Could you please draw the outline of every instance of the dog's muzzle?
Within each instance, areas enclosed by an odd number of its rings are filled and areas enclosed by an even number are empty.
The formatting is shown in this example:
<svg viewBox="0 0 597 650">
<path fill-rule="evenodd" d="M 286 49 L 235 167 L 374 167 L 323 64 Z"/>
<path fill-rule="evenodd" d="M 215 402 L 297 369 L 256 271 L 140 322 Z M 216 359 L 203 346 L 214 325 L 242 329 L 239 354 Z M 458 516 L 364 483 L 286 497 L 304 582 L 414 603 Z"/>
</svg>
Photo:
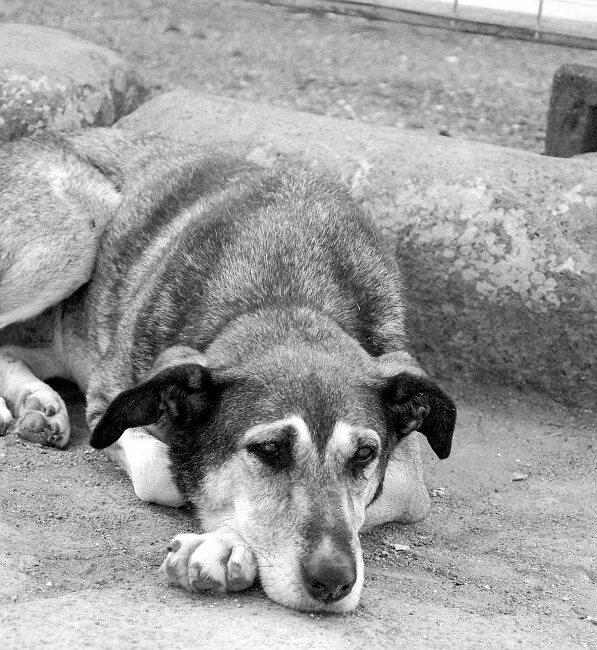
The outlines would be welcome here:
<svg viewBox="0 0 597 650">
<path fill-rule="evenodd" d="M 356 581 L 357 575 L 356 561 L 352 555 L 335 549 L 325 549 L 320 546 L 307 556 L 301 563 L 302 576 L 306 588 L 311 597 L 316 600 L 327 604 L 339 601 L 350 593 Z"/>
</svg>

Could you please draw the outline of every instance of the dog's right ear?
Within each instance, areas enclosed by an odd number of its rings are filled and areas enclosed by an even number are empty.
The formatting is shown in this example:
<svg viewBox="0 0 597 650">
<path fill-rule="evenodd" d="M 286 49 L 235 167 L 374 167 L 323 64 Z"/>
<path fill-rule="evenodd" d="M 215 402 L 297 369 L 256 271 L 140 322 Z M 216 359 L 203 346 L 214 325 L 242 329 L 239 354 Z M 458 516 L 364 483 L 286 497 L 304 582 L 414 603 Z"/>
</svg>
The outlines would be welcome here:
<svg viewBox="0 0 597 650">
<path fill-rule="evenodd" d="M 450 454 L 457 413 L 456 407 L 452 399 L 430 380 L 408 353 L 396 351 L 386 353 L 378 358 L 378 372 L 382 379 L 382 398 L 387 409 L 393 429 L 400 438 L 415 430 L 425 435 L 432 449 L 440 459 L 446 459 Z"/>
<path fill-rule="evenodd" d="M 126 429 L 153 424 L 157 422 L 165 413 L 175 426 L 181 428 L 191 419 L 198 418 L 207 408 L 209 400 L 208 395 L 214 388 L 209 369 L 197 363 L 184 363 L 164 369 L 143 383 L 122 392 L 112 401 L 93 431 L 89 444 L 96 449 L 102 449 L 116 442 Z"/>
</svg>

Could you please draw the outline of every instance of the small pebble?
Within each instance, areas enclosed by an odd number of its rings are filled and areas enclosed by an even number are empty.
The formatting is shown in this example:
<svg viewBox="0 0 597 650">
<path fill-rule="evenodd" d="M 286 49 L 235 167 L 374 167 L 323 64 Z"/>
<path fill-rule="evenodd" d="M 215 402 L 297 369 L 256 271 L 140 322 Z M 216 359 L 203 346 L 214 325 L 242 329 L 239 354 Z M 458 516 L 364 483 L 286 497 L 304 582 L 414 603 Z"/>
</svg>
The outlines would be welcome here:
<svg viewBox="0 0 597 650">
<path fill-rule="evenodd" d="M 394 544 L 393 546 L 393 550 L 403 552 L 412 550 L 411 549 L 411 547 L 407 545 L 398 544 Z"/>
<path fill-rule="evenodd" d="M 528 479 L 530 477 L 526 474 L 521 474 L 514 474 L 512 478 L 512 481 L 515 482 L 524 481 Z"/>
</svg>

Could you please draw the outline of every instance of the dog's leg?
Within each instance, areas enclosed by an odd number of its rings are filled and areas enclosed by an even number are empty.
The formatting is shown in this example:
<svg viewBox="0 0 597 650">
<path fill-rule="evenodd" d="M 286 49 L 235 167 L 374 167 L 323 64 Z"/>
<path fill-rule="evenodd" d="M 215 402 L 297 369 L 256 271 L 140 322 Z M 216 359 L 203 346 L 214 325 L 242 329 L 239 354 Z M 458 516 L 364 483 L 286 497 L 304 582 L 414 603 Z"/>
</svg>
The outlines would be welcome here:
<svg viewBox="0 0 597 650">
<path fill-rule="evenodd" d="M 254 553 L 234 529 L 228 526 L 223 526 L 215 531 L 203 534 L 180 534 L 173 539 L 168 548 L 168 554 L 160 569 L 167 577 L 170 582 L 191 591 L 209 590 L 219 592 L 231 592 L 246 589 L 253 584 L 257 576 L 258 566 Z"/>
<path fill-rule="evenodd" d="M 0 437 L 5 435 L 8 431 L 8 428 L 13 419 L 12 413 L 9 410 L 5 400 L 0 396 Z"/>
<path fill-rule="evenodd" d="M 411 433 L 400 441 L 392 453 L 385 475 L 382 493 L 377 500 L 366 509 L 363 530 L 367 530 L 385 523 L 394 522 L 405 524 L 414 523 L 423 519 L 428 515 L 430 508 L 430 498 L 424 482 L 419 443 L 418 433 Z"/>
<path fill-rule="evenodd" d="M 254 583 L 257 573 L 257 564 L 254 554 L 234 529 L 228 526 L 222 526 L 216 530 L 202 534 L 182 534 L 175 537 L 169 546 L 168 555 L 161 568 L 170 582 L 191 591 L 210 590 L 219 592 L 236 591 L 248 588 Z M 174 484 L 170 471 L 167 445 L 149 433 L 152 427 L 138 427 L 125 430 L 118 441 L 104 450 L 116 463 L 125 470 L 131 479 L 135 493 L 141 500 L 173 507 L 182 506 L 186 501 Z"/>
<path fill-rule="evenodd" d="M 184 504 L 185 500 L 175 485 L 170 472 L 167 445 L 152 435 L 143 426 L 126 430 L 118 441 L 104 451 L 122 468 L 127 472 L 133 484 L 133 488 L 138 498 L 146 502 L 151 502 L 172 507 L 178 507 Z"/>
<path fill-rule="evenodd" d="M 61 397 L 42 380 L 63 375 L 63 369 L 51 349 L 30 349 L 14 346 L 0 347 L 0 433 L 16 432 L 21 437 L 36 443 L 62 448 L 67 445 L 70 435 L 70 426 L 66 407 Z"/>
<path fill-rule="evenodd" d="M 123 200 L 113 184 L 82 156 L 77 155 L 60 135 L 48 134 L 5 144 L 0 150 L 0 223 L 2 227 L 0 239 L 0 329 L 14 323 L 27 321 L 60 302 L 89 280 L 95 264 L 96 255 L 102 235 Z"/>
<path fill-rule="evenodd" d="M 115 443 L 105 448 L 106 454 L 127 473 L 133 484 L 134 491 L 138 498 L 146 502 L 151 502 L 172 507 L 179 507 L 186 502 L 175 485 L 171 474 L 168 447 L 162 440 L 157 426 L 148 425 L 126 429 Z M 89 429 L 93 431 L 104 415 L 111 401 L 118 392 L 118 379 L 123 375 L 123 369 L 117 365 L 117 361 L 104 359 L 98 366 L 102 370 L 89 373 L 86 383 L 87 412 L 86 417 Z"/>
</svg>

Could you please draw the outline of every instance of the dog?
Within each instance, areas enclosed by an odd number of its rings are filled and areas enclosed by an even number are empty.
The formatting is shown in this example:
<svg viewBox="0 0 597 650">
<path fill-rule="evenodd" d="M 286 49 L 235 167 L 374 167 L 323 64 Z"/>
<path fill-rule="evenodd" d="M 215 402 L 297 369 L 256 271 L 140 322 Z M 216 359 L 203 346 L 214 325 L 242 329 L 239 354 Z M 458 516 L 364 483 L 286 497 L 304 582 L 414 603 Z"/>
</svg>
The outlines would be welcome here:
<svg viewBox="0 0 597 650">
<path fill-rule="evenodd" d="M 172 540 L 162 568 L 170 582 L 190 590 L 239 591 L 259 581 L 271 600 L 301 611 L 349 612 L 357 606 L 363 585 L 363 562 L 358 532 L 391 521 L 409 523 L 425 518 L 431 503 L 423 481 L 418 432 L 424 435 L 439 459 L 449 456 L 456 419 L 455 404 L 422 370 L 407 350 L 400 276 L 377 231 L 343 186 L 316 172 L 290 169 L 263 169 L 219 152 L 115 129 L 92 129 L 77 133 L 47 134 L 10 143 L 0 149 L 1 240 L 0 249 L 0 429 L 38 443 L 64 448 L 71 434 L 65 403 L 44 380 L 56 376 L 75 381 L 85 395 L 91 446 L 104 450 L 129 474 L 135 494 L 142 500 L 172 506 L 193 503 L 203 533 L 179 535 Z"/>
</svg>

